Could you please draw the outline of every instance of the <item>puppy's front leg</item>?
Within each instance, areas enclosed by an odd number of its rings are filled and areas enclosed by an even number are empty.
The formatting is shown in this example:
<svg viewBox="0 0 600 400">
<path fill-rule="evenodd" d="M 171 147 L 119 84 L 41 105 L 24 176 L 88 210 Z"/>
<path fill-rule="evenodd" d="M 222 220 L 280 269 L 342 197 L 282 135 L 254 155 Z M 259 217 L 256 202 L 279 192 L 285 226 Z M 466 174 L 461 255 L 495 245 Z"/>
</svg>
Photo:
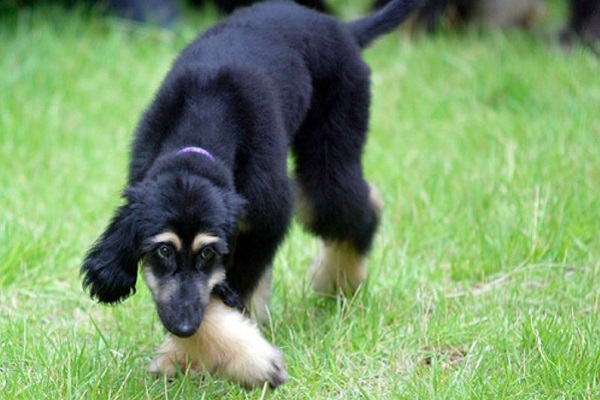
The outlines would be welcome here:
<svg viewBox="0 0 600 400">
<path fill-rule="evenodd" d="M 189 364 L 191 369 L 198 372 L 202 369 L 198 365 L 197 361 L 191 360 L 184 346 L 184 341 L 190 339 L 185 339 L 179 338 L 169 333 L 157 350 L 157 354 L 152 360 L 149 370 L 150 374 L 164 374 L 169 376 L 173 376 L 179 372 L 185 372 Z"/>
<path fill-rule="evenodd" d="M 238 311 L 225 305 L 218 299 L 212 298 L 205 311 L 205 315 L 198 331 L 191 338 L 180 338 L 169 335 L 161 347 L 164 353 L 159 355 L 154 359 L 151 369 L 155 372 L 169 373 L 175 370 L 174 364 L 181 364 L 182 360 L 189 358 L 194 369 L 202 368 L 213 373 L 220 374 L 245 386 L 252 387 L 258 387 L 267 382 L 273 387 L 277 387 L 286 381 L 288 377 L 283 361 L 281 351 L 262 336 L 256 324 Z"/>
</svg>

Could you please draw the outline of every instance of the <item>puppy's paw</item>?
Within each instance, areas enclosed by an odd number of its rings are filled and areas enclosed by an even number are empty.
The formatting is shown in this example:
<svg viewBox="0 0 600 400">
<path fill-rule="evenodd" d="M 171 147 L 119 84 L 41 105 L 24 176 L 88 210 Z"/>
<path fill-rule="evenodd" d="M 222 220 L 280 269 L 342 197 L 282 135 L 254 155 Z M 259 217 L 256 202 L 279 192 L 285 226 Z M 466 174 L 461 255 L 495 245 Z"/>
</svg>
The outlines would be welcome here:
<svg viewBox="0 0 600 400">
<path fill-rule="evenodd" d="M 362 284 L 366 278 L 367 273 L 365 265 L 365 257 L 356 252 L 348 243 L 323 243 L 321 253 L 316 259 L 310 267 L 311 279 L 312 285 L 316 293 L 327 295 L 334 295 L 339 292 L 348 295 L 352 295 Z"/>
<path fill-rule="evenodd" d="M 180 347 L 206 371 L 225 377 L 246 387 L 253 388 L 260 387 L 267 383 L 274 388 L 284 383 L 288 377 L 284 364 L 281 350 L 265 339 L 254 322 L 236 310 L 225 305 L 219 300 L 213 299 L 206 308 L 204 318 L 197 333 L 188 339 L 175 339 Z"/>
<path fill-rule="evenodd" d="M 255 348 L 248 348 L 248 354 L 239 354 L 228 363 L 222 366 L 222 373 L 232 379 L 247 387 L 251 388 L 262 387 L 266 381 L 273 389 L 284 383 L 288 378 L 288 374 L 285 367 L 281 350 L 265 341 Z"/>
<path fill-rule="evenodd" d="M 273 370 L 268 380 L 269 384 L 272 388 L 276 388 L 282 384 L 286 382 L 289 376 L 286 370 L 285 366 L 281 360 L 272 364 Z"/>
<path fill-rule="evenodd" d="M 267 355 L 267 359 L 265 361 L 269 363 L 269 365 L 263 372 L 263 377 L 259 378 L 258 381 L 261 385 L 265 382 L 269 383 L 270 387 L 275 388 L 281 385 L 286 382 L 289 376 L 285 367 L 283 360 L 283 356 L 281 350 L 275 346 L 271 346 L 272 350 L 271 354 Z"/>
<path fill-rule="evenodd" d="M 155 356 L 152 360 L 149 369 L 150 374 L 158 376 L 163 375 L 172 376 L 176 375 L 178 371 L 185 371 L 185 363 L 179 362 L 174 355 L 160 354 L 162 355 Z"/>
<path fill-rule="evenodd" d="M 202 370 L 198 363 L 190 358 L 188 354 L 172 335 L 168 335 L 157 350 L 157 354 L 152 360 L 149 369 L 149 373 L 155 375 L 161 375 L 174 376 L 179 373 L 188 371 L 188 368 L 199 373 Z"/>
</svg>

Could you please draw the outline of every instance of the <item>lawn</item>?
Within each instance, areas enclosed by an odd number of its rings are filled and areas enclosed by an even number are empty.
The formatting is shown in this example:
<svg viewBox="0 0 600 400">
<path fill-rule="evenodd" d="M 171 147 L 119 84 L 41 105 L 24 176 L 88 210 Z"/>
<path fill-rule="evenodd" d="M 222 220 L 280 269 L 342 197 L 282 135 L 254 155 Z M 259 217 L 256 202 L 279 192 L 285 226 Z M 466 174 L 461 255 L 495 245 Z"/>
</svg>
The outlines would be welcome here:
<svg viewBox="0 0 600 400">
<path fill-rule="evenodd" d="M 193 14 L 172 31 L 128 26 L 120 22 L 47 6 L 0 15 L 0 399 L 207 399 L 218 398 L 329 399 L 461 398 L 488 399 L 600 398 L 600 61 L 579 48 L 566 55 L 539 30 L 531 34 L 488 30 L 410 39 L 400 32 L 390 35 L 365 52 L 373 71 L 373 99 L 370 139 L 363 159 L 367 177 L 381 189 L 386 205 L 382 225 L 370 259 L 368 281 L 353 298 L 326 299 L 313 294 L 305 271 L 318 250 L 318 243 L 294 225 L 275 261 L 272 321 L 263 330 L 285 353 L 290 380 L 277 391 L 247 391 L 217 377 L 182 376 L 171 381 L 149 376 L 146 371 L 152 352 L 165 335 L 146 287 L 140 282 L 137 295 L 115 308 L 96 304 L 82 291 L 78 271 L 84 253 L 108 222 L 125 181 L 131 135 L 140 116 L 177 53 L 201 29 L 216 21 L 215 13 Z"/>
</svg>

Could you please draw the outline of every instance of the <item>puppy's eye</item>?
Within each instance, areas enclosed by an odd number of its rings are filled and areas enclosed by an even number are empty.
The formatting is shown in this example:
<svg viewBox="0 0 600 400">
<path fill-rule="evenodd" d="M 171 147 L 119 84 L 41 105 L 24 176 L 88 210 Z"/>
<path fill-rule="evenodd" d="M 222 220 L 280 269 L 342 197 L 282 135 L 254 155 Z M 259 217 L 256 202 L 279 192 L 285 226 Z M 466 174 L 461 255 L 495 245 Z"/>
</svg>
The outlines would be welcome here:
<svg viewBox="0 0 600 400">
<path fill-rule="evenodd" d="M 173 254 L 173 250 L 170 246 L 166 245 L 162 245 L 157 249 L 157 253 L 159 256 L 160 257 L 164 259 L 169 259 Z"/>
<path fill-rule="evenodd" d="M 214 258 L 215 254 L 216 254 L 213 248 L 208 246 L 202 249 L 200 253 L 200 256 L 203 260 L 208 261 Z"/>
</svg>

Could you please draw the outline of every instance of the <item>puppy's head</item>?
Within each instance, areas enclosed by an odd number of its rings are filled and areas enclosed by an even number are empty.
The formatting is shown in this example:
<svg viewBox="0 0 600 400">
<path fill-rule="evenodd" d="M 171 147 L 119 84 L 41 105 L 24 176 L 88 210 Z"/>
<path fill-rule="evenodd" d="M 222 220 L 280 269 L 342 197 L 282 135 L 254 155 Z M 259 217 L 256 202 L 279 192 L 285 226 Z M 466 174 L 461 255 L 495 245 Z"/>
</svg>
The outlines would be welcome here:
<svg viewBox="0 0 600 400">
<path fill-rule="evenodd" d="M 120 301 L 134 293 L 138 266 L 141 260 L 144 277 L 153 295 L 161 321 L 167 330 L 180 337 L 188 337 L 195 333 L 200 324 L 213 287 L 225 280 L 224 260 L 229 252 L 229 241 L 237 228 L 237 220 L 242 208 L 242 201 L 233 191 L 201 175 L 180 169 L 166 168 L 148 177 L 139 184 L 128 189 L 125 194 L 126 204 L 118 209 L 111 223 L 86 256 L 82 268 L 84 286 L 89 288 L 90 294 L 101 302 L 112 303 Z"/>
</svg>

